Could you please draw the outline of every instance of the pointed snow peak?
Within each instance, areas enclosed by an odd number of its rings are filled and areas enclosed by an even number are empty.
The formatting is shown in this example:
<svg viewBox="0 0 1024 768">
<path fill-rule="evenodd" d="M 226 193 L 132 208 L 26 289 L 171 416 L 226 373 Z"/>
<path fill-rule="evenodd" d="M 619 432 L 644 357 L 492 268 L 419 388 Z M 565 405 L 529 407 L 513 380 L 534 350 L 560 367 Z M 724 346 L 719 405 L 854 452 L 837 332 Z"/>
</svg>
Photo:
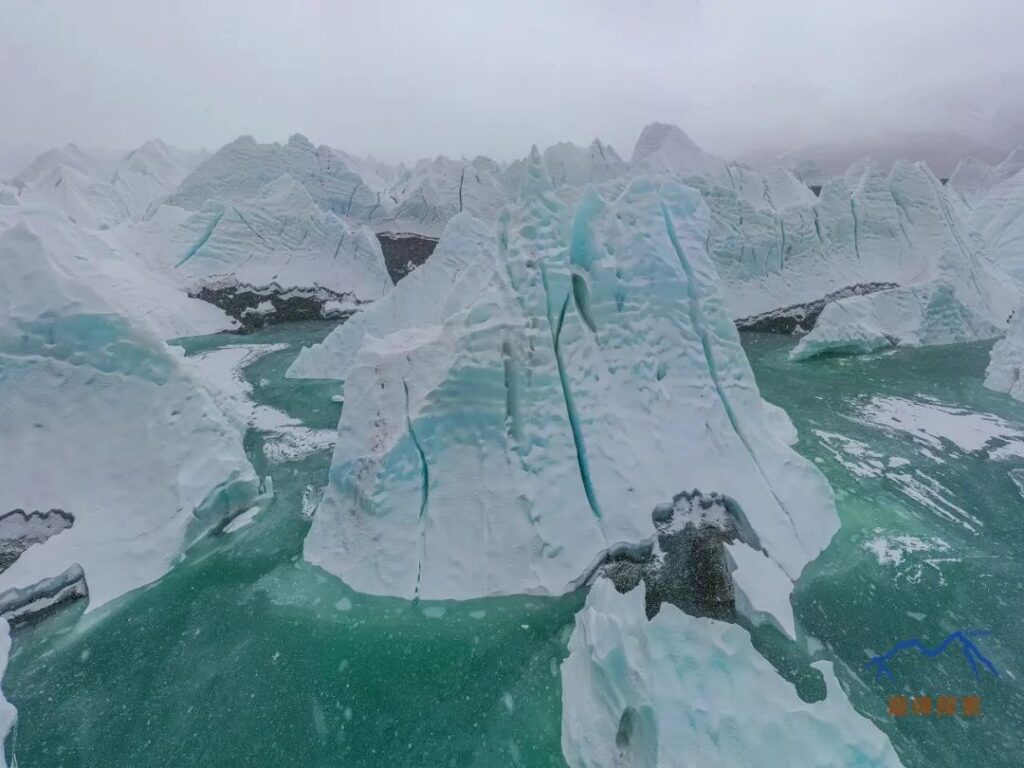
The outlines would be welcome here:
<svg viewBox="0 0 1024 768">
<path fill-rule="evenodd" d="M 1017 146 L 997 167 L 1002 178 L 1007 178 L 1024 168 L 1024 146 Z"/>
<path fill-rule="evenodd" d="M 637 162 L 664 147 L 671 146 L 691 152 L 704 154 L 704 152 L 684 131 L 675 125 L 655 122 L 648 125 L 643 129 L 634 149 L 632 162 Z"/>
<path fill-rule="evenodd" d="M 535 144 L 531 150 L 528 160 L 525 166 L 518 197 L 521 201 L 534 197 L 542 197 L 554 192 L 554 186 L 542 160 L 541 155 Z"/>
<path fill-rule="evenodd" d="M 290 136 L 288 142 L 288 146 L 298 149 L 309 151 L 314 151 L 314 146 L 310 140 L 301 133 L 295 133 Z"/>
</svg>

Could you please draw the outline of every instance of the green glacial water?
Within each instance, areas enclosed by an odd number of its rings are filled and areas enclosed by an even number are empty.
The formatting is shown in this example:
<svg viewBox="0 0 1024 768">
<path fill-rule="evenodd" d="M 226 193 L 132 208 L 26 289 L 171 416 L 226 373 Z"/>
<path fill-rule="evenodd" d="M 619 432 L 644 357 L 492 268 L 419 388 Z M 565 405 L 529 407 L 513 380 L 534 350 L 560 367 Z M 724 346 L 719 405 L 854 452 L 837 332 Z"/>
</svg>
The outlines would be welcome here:
<svg viewBox="0 0 1024 768">
<path fill-rule="evenodd" d="M 22 768 L 93 766 L 560 766 L 560 664 L 582 594 L 558 598 L 518 597 L 422 604 L 360 595 L 301 560 L 302 542 L 310 522 L 302 513 L 326 482 L 330 449 L 275 464 L 263 455 L 263 436 L 251 431 L 245 443 L 260 473 L 274 476 L 275 502 L 250 525 L 232 533 L 211 535 L 194 546 L 175 570 L 156 583 L 88 615 L 78 605 L 17 631 L 4 690 L 19 710 L 16 753 Z M 835 490 L 843 527 L 828 550 L 807 570 L 795 593 L 796 612 L 811 652 L 832 659 L 856 706 L 888 732 L 908 766 L 1019 766 L 1024 719 L 1018 682 L 1024 632 L 1024 502 L 1013 471 L 1024 481 L 1024 406 L 980 387 L 989 344 L 903 351 L 861 359 L 829 359 L 796 365 L 785 359 L 792 339 L 750 334 L 744 340 L 765 398 L 787 409 L 802 435 L 797 450 L 818 463 Z M 330 327 L 321 323 L 278 326 L 245 337 L 221 336 L 183 341 L 190 355 L 230 344 L 288 344 L 245 370 L 256 400 L 320 430 L 335 427 L 341 406 L 330 401 L 336 383 L 285 380 L 282 375 L 301 345 L 320 340 Z M 975 680 L 963 655 L 955 646 L 935 660 L 904 653 L 891 662 L 896 682 L 876 683 L 865 661 L 907 637 L 934 645 L 953 630 L 991 629 L 978 643 L 1000 672 Z M 885 709 L 891 693 L 981 694 L 984 714 L 977 718 L 890 717 Z"/>
</svg>

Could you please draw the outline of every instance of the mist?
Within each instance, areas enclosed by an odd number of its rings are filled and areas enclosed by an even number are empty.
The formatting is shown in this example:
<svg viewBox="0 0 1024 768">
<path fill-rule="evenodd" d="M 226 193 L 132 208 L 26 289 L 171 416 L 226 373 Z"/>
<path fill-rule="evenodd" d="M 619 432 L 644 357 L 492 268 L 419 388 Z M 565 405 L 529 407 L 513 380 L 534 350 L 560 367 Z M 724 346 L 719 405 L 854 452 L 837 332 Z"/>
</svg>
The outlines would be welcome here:
<svg viewBox="0 0 1024 768">
<path fill-rule="evenodd" d="M 269 2 L 265 0 L 189 0 L 159 4 L 111 0 L 75 3 L 58 0 L 9 0 L 0 6 L 0 148 L 52 146 L 72 141 L 88 146 L 128 149 L 156 135 L 180 147 L 213 149 L 243 133 L 278 142 L 299 131 L 313 140 L 393 162 L 444 153 L 453 156 L 486 154 L 503 161 L 523 155 L 530 145 L 601 138 L 627 157 L 643 125 L 655 120 L 677 123 L 708 150 L 732 156 L 916 131 L 956 132 L 1001 148 L 1024 141 L 1024 8 L 1011 0 L 984 0 L 970 4 L 954 0 L 867 0 L 851 5 L 808 0 L 685 2 L 642 0 L 636 3 L 523 0 L 512 2 Z"/>
</svg>

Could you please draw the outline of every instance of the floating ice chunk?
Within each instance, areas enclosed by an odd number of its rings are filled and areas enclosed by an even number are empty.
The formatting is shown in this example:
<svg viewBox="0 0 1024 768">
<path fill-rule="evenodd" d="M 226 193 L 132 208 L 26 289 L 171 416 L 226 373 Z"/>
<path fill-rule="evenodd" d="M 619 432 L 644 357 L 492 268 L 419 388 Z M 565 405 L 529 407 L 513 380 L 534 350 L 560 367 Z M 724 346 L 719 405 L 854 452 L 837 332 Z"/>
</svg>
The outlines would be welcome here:
<svg viewBox="0 0 1024 768">
<path fill-rule="evenodd" d="M 0 509 L 64 509 L 74 513 L 74 525 L 27 549 L 0 576 L 0 592 L 31 588 L 77 564 L 88 583 L 91 609 L 163 575 L 190 544 L 237 510 L 250 507 L 260 486 L 243 450 L 240 432 L 194 377 L 182 358 L 146 330 L 134 326 L 76 274 L 24 224 L 0 233 L 0 268 L 11 289 L 0 296 L 0 433 L 18 449 L 0 451 Z"/>
<path fill-rule="evenodd" d="M 792 582 L 776 563 L 763 553 L 741 542 L 725 545 L 733 568 L 731 574 L 736 591 L 737 610 L 755 623 L 770 621 L 792 639 L 796 640 L 796 627 L 789 595 L 792 589 Z"/>
<path fill-rule="evenodd" d="M 223 533 L 228 534 L 235 532 L 252 524 L 260 511 L 260 506 L 254 506 L 231 519 L 223 529 Z"/>
<path fill-rule="evenodd" d="M 827 661 L 814 664 L 825 678 L 827 697 L 822 701 L 807 704 L 754 648 L 746 631 L 735 625 L 688 615 L 668 604 L 649 622 L 645 614 L 643 588 L 619 595 L 608 581 L 600 580 L 593 588 L 570 636 L 568 658 L 562 663 L 562 752 L 572 768 L 687 766 L 835 766 L 901 766 L 889 739 L 870 721 L 853 710 Z"/>
<path fill-rule="evenodd" d="M 433 326 L 442 322 L 465 305 L 476 299 L 494 271 L 494 234 L 492 229 L 467 214 L 459 214 L 450 221 L 438 246 L 425 264 L 402 280 L 401 291 L 394 291 L 332 331 L 321 343 L 302 349 L 286 373 L 287 377 L 344 379 L 367 335 L 380 338 L 403 328 Z"/>
</svg>

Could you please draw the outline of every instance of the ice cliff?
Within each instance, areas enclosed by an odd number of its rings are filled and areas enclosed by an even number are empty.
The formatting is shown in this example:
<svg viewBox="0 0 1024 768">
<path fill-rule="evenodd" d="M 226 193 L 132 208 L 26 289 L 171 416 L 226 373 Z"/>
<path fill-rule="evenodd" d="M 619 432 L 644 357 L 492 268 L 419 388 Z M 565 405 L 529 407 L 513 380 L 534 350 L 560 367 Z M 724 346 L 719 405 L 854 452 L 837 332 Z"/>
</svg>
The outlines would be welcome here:
<svg viewBox="0 0 1024 768">
<path fill-rule="evenodd" d="M 1014 151 L 1000 164 L 991 167 L 977 160 L 967 160 L 959 164 L 948 185 L 960 201 L 962 214 L 969 226 L 976 230 L 988 245 L 993 259 L 1020 284 L 1024 286 L 1024 146 Z"/>
<path fill-rule="evenodd" d="M 345 374 L 345 401 L 328 487 L 306 541 L 305 556 L 360 591 L 408 597 L 457 598 L 525 592 L 562 593 L 579 582 L 610 547 L 653 537 L 652 511 L 689 487 L 729 494 L 758 535 L 752 545 L 788 586 L 827 543 L 837 526 L 830 490 L 820 474 L 785 445 L 789 432 L 761 400 L 705 249 L 709 213 L 698 191 L 636 178 L 613 203 L 591 190 L 574 210 L 559 201 L 536 153 L 528 165 L 519 202 L 500 216 L 495 234 L 466 216 L 453 220 L 439 245 L 438 255 L 367 312 L 339 344 L 324 345 L 351 364 Z"/>
<path fill-rule="evenodd" d="M 205 160 L 187 176 L 166 203 L 192 211 L 200 210 L 210 199 L 219 199 L 229 204 L 252 198 L 268 185 L 286 174 L 303 186 L 318 206 L 337 215 L 366 222 L 374 222 L 385 217 L 389 203 L 382 190 L 373 188 L 338 155 L 327 146 L 314 147 L 306 137 L 296 133 L 284 144 L 259 144 L 249 136 L 243 136 L 226 145 Z"/>
<path fill-rule="evenodd" d="M 569 642 L 569 656 L 562 665 L 562 744 L 564 757 L 571 768 L 653 768 L 714 765 L 763 768 L 801 766 L 898 766 L 902 765 L 884 733 L 854 710 L 840 687 L 829 661 L 814 664 L 825 678 L 827 698 L 807 704 L 753 647 L 746 632 L 733 624 L 691 616 L 670 605 L 649 621 L 644 611 L 643 587 L 619 595 L 607 580 L 594 585 L 577 620 Z"/>
<path fill-rule="evenodd" d="M 111 290 L 103 272 L 64 238 L 76 239 L 44 212 L 35 218 L 24 213 L 22 220 L 0 231 L 0 267 L 7 287 L 0 297 L 0 432 L 8 442 L 0 456 L 0 511 L 64 509 L 74 523 L 24 550 L 0 575 L 0 600 L 7 615 L 19 615 L 36 603 L 40 608 L 88 589 L 90 609 L 156 579 L 171 568 L 187 546 L 230 514 L 253 504 L 259 492 L 258 480 L 242 449 L 242 435 L 215 404 L 211 394 L 191 375 L 189 365 L 148 330 L 144 315 L 126 315 L 105 294 Z"/>
<path fill-rule="evenodd" d="M 860 353 L 897 345 L 921 346 L 954 343 L 993 338 L 1002 334 L 1018 295 L 989 256 L 984 242 L 963 224 L 942 185 L 923 164 L 897 163 L 883 186 L 868 171 L 862 176 L 858 193 L 850 197 L 853 212 L 868 210 L 871 217 L 856 216 L 852 236 L 853 254 L 844 262 L 855 265 L 874 252 L 882 259 L 888 249 L 894 269 L 874 274 L 890 278 L 899 286 L 864 295 L 844 298 L 826 306 L 813 329 L 790 354 L 796 360 L 824 353 Z M 898 236 L 887 236 L 886 227 L 897 227 Z M 874 241 L 883 246 L 877 252 L 870 244 Z M 826 198 L 827 184 L 821 195 Z"/>
<path fill-rule="evenodd" d="M 985 386 L 993 390 L 1007 393 L 1018 400 L 1024 401 L 1024 307 L 1019 306 L 1014 312 L 1005 337 L 996 342 L 991 351 L 989 364 L 984 382 Z"/>
</svg>

